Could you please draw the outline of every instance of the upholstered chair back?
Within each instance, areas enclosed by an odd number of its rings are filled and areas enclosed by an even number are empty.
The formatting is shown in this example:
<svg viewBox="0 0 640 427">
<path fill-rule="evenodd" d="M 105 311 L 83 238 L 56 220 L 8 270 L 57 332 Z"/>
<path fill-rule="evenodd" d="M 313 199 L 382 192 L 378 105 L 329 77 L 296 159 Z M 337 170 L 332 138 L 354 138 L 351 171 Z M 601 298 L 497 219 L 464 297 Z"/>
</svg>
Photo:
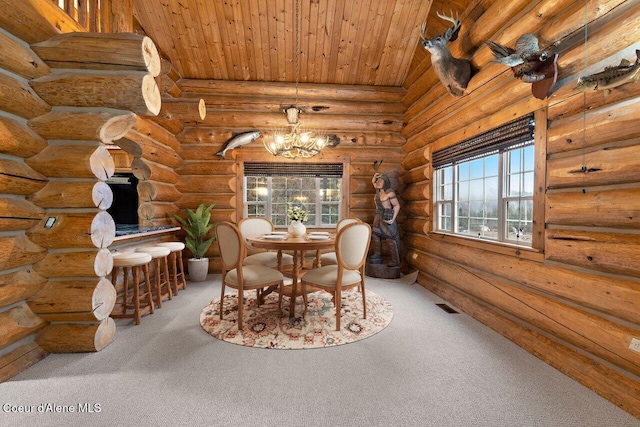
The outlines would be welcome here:
<svg viewBox="0 0 640 427">
<path fill-rule="evenodd" d="M 347 225 L 350 224 L 360 222 L 360 220 L 356 218 L 344 218 L 337 223 L 336 228 L 336 232 L 338 232 Z"/>
<path fill-rule="evenodd" d="M 246 241 L 247 238 L 252 238 L 261 235 L 268 234 L 272 232 L 274 228 L 272 223 L 269 219 L 260 217 L 252 217 L 248 218 L 244 218 L 240 221 L 239 226 L 240 231 L 242 236 L 245 240 L 245 242 L 248 246 L 252 246 Z"/>
<path fill-rule="evenodd" d="M 359 221 L 347 225 L 342 228 L 338 234 L 336 239 L 336 252 L 338 263 L 348 270 L 355 270 L 360 268 L 365 262 L 371 238 L 371 227 L 367 224 Z"/>
<path fill-rule="evenodd" d="M 229 270 L 237 267 L 242 258 L 242 251 L 243 247 L 242 238 L 239 229 L 234 225 L 228 222 L 219 222 L 216 226 L 215 232 L 220 251 L 221 259 L 224 267 Z"/>
</svg>

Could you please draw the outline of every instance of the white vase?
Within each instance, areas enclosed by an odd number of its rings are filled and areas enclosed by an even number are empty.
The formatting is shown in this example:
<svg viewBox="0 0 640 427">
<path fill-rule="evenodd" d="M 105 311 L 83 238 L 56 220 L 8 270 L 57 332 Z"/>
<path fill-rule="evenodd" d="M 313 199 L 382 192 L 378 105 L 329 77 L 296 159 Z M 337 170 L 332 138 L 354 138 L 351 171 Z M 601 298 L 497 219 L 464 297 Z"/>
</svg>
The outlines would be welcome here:
<svg viewBox="0 0 640 427">
<path fill-rule="evenodd" d="M 305 235 L 306 231 L 306 227 L 301 221 L 293 220 L 290 224 L 288 230 L 289 235 L 293 237 L 301 237 Z"/>
<path fill-rule="evenodd" d="M 197 282 L 206 280 L 207 274 L 208 273 L 209 259 L 207 258 L 195 259 L 197 258 L 192 258 L 188 260 L 188 269 L 190 282 L 191 281 Z"/>
</svg>

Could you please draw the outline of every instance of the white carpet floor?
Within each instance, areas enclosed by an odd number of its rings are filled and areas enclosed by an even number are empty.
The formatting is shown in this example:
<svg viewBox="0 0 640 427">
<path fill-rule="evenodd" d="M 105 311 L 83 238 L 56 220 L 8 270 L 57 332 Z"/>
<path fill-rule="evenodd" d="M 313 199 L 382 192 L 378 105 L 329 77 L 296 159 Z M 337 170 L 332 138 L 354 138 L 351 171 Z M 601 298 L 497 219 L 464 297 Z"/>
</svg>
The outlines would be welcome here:
<svg viewBox="0 0 640 427">
<path fill-rule="evenodd" d="M 212 274 L 207 282 L 193 283 L 154 314 L 145 316 L 140 327 L 127 320 L 117 320 L 116 341 L 97 354 L 53 354 L 8 382 L 0 384 L 0 425 L 7 426 L 438 426 L 517 427 L 521 426 L 578 427 L 640 427 L 640 421 L 464 314 L 449 314 L 434 305 L 443 301 L 420 286 L 369 278 L 367 287 L 390 301 L 394 308 L 394 319 L 384 331 L 364 340 L 342 346 L 305 350 L 273 350 L 245 347 L 217 340 L 200 328 L 199 313 L 210 300 L 219 297 L 220 277 Z M 31 413 L 11 412 L 20 405 Z"/>
</svg>

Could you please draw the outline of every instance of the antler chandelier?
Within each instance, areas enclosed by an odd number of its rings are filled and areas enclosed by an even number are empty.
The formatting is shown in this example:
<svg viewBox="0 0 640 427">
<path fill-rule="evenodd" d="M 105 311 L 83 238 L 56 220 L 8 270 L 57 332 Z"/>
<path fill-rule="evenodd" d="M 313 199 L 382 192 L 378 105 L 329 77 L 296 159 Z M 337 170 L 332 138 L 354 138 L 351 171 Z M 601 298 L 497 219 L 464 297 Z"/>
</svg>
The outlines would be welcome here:
<svg viewBox="0 0 640 427">
<path fill-rule="evenodd" d="M 299 67 L 299 41 L 300 37 L 299 28 L 299 0 L 296 0 L 296 26 L 295 31 L 296 35 L 295 58 L 296 73 L 295 80 L 295 104 L 284 108 L 283 111 L 286 115 L 288 123 L 289 131 L 275 131 L 271 140 L 264 139 L 264 146 L 272 155 L 286 157 L 284 158 L 312 157 L 320 153 L 327 143 L 327 138 L 324 136 L 319 136 L 308 130 L 304 130 L 298 120 L 299 115 L 302 111 L 298 105 Z"/>
<path fill-rule="evenodd" d="M 274 132 L 273 139 L 269 141 L 264 141 L 265 148 L 274 156 L 280 156 L 288 158 L 307 157 L 312 157 L 320 153 L 327 143 L 327 138 L 324 136 L 318 136 L 309 131 L 302 129 L 301 125 L 298 121 L 298 115 L 300 111 L 297 105 L 293 105 L 283 110 L 286 114 L 289 125 L 289 131 L 278 131 Z"/>
</svg>

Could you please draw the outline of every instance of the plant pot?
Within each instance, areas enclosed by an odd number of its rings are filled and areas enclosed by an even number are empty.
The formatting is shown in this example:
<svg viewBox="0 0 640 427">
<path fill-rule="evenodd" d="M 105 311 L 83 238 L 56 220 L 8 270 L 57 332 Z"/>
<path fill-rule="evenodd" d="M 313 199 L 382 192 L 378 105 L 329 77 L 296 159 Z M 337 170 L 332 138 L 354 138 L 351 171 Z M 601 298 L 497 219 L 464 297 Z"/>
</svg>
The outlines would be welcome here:
<svg viewBox="0 0 640 427">
<path fill-rule="evenodd" d="M 188 260 L 188 264 L 189 280 L 195 282 L 207 280 L 206 279 L 208 273 L 209 259 L 207 258 L 191 258 Z"/>
<path fill-rule="evenodd" d="M 289 235 L 293 237 L 301 237 L 305 235 L 306 231 L 306 227 L 302 222 L 295 220 L 293 220 L 290 224 L 288 230 Z"/>
</svg>

